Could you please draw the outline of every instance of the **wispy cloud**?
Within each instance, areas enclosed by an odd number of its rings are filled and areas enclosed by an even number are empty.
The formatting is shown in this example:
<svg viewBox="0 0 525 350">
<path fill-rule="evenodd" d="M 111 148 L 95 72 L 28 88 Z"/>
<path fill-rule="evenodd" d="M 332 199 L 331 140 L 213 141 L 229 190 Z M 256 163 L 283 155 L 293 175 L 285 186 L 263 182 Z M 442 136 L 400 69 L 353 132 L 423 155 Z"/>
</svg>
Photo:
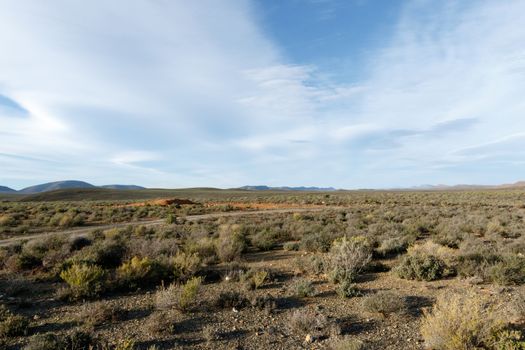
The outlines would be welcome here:
<svg viewBox="0 0 525 350">
<path fill-rule="evenodd" d="M 520 24 L 525 5 L 522 1 L 441 2 L 409 1 L 386 46 L 365 48 L 370 56 L 359 81 L 333 81 L 313 63 L 305 65 L 291 62 L 275 41 L 270 40 L 260 28 L 251 2 L 181 1 L 160 2 L 142 1 L 46 2 L 5 0 L 0 3 L 0 44 L 4 49 L 0 58 L 0 155 L 0 183 L 19 187 L 36 181 L 78 177 L 100 183 L 124 181 L 151 186 L 235 186 L 247 183 L 332 185 L 339 187 L 383 187 L 433 182 L 502 182 L 525 170 L 523 163 L 516 162 L 515 148 L 522 145 L 520 133 L 525 131 L 525 99 L 525 27 Z M 505 174 L 475 172 L 487 158 L 472 155 L 483 154 L 509 161 Z"/>
</svg>

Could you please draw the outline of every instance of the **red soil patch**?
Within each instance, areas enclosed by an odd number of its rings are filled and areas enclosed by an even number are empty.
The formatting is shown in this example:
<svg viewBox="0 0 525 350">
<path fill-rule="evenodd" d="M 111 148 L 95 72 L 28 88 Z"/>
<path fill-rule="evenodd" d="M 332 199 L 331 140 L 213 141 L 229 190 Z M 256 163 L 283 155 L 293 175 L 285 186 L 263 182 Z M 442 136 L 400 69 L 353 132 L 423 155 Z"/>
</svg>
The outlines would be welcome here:
<svg viewBox="0 0 525 350">
<path fill-rule="evenodd" d="M 321 208 L 326 206 L 324 205 L 316 205 L 312 204 L 306 205 L 302 204 L 278 203 L 267 203 L 233 202 L 210 202 L 205 204 L 205 207 L 230 206 L 236 209 L 244 210 L 245 209 L 255 209 L 259 210 L 272 209 L 283 209 L 306 208 Z"/>
<path fill-rule="evenodd" d="M 181 199 L 173 198 L 171 199 L 157 199 L 144 202 L 139 202 L 127 204 L 119 206 L 120 207 L 140 207 L 149 205 L 152 206 L 159 206 L 180 205 L 192 205 L 197 203 L 187 199 Z"/>
</svg>

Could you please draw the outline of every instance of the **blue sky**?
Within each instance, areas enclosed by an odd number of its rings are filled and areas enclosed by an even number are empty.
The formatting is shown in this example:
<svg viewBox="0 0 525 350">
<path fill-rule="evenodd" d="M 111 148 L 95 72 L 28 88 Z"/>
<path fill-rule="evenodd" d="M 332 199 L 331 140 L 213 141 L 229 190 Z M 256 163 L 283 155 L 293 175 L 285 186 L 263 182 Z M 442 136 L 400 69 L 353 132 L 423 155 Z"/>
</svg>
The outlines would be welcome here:
<svg viewBox="0 0 525 350">
<path fill-rule="evenodd" d="M 61 0 L 0 0 L 0 184 L 18 188 L 36 183 L 66 179 L 84 180 L 99 185 L 110 183 L 132 183 L 152 187 L 178 187 L 201 186 L 234 187 L 248 184 L 332 186 L 342 188 L 384 188 L 425 184 L 495 184 L 525 180 L 525 27 L 521 22 L 525 7 L 524 1 L 444 1 L 302 0 L 102 1 L 76 2 Z"/>
</svg>

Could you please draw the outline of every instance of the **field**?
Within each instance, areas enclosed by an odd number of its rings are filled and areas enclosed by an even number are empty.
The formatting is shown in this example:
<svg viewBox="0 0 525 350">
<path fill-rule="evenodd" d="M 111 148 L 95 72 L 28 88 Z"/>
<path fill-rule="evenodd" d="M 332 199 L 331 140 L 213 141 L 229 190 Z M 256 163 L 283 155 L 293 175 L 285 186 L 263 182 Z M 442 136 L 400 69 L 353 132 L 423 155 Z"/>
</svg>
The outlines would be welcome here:
<svg viewBox="0 0 525 350">
<path fill-rule="evenodd" d="M 118 191 L 98 190 L 64 190 L 24 197 L 6 195 L 0 203 L 0 349 L 14 349 L 408 349 L 525 349 L 525 192 L 521 190 L 406 192 L 357 191 L 317 192 L 276 192 L 203 189 L 173 190 Z"/>
</svg>

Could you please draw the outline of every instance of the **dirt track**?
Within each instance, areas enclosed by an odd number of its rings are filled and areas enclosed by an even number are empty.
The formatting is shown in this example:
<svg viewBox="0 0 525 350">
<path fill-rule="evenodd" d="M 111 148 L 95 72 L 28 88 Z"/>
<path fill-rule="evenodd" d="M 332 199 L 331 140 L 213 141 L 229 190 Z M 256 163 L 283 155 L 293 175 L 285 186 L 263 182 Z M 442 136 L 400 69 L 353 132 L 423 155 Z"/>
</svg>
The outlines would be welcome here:
<svg viewBox="0 0 525 350">
<path fill-rule="evenodd" d="M 148 227 L 161 225 L 165 223 L 165 219 L 156 219 L 158 220 L 138 221 L 101 225 L 91 226 L 62 231 L 45 232 L 14 237 L 2 240 L 0 240 L 0 247 L 9 245 L 16 242 L 40 238 L 52 234 L 59 234 L 68 235 L 71 237 L 75 237 L 87 234 L 96 229 L 106 230 L 114 228 L 118 228 L 132 226 L 138 226 L 140 225 Z M 227 212 L 193 215 L 186 216 L 185 219 L 191 221 L 197 221 L 206 219 L 210 219 L 222 217 L 243 216 L 267 214 L 293 213 L 298 212 L 315 212 L 330 209 L 338 209 L 335 207 L 325 207 L 323 208 L 300 208 L 278 209 L 274 209 L 251 211 L 243 211 Z"/>
</svg>

